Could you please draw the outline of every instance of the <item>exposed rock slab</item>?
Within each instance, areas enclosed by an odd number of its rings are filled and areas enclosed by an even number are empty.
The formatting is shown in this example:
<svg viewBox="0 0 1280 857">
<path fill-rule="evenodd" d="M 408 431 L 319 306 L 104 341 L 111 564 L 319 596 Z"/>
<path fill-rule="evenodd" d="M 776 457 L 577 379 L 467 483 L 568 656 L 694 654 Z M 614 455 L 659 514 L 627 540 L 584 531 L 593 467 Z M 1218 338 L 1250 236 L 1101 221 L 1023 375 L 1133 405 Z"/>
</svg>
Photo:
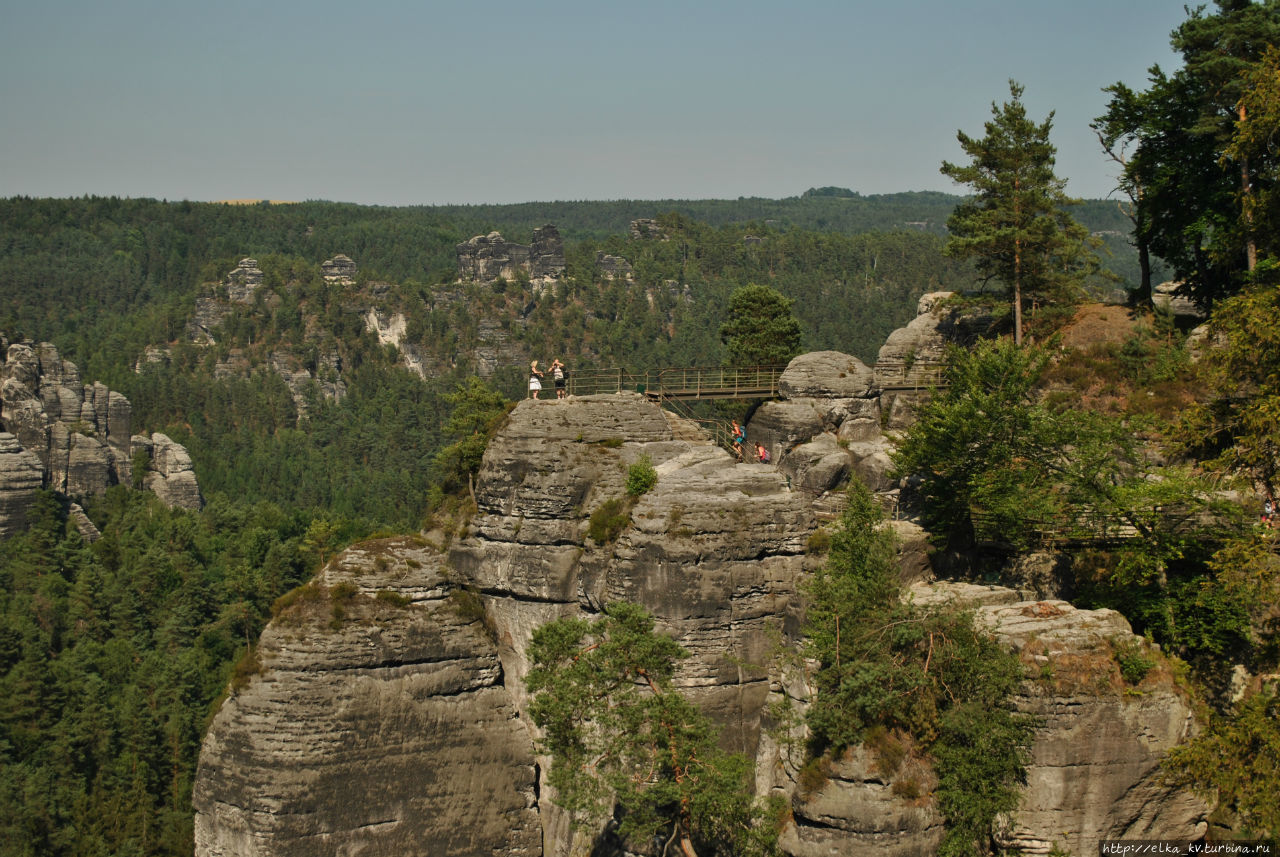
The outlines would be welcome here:
<svg viewBox="0 0 1280 857">
<path fill-rule="evenodd" d="M 369 857 L 428 857 L 541 854 L 541 833 L 536 810 L 532 742 L 502 686 L 502 672 L 495 648 L 477 618 L 463 616 L 454 602 L 437 553 L 410 540 L 390 540 L 352 549 L 333 562 L 319 579 L 315 598 L 301 598 L 272 622 L 259 642 L 260 671 L 222 705 L 203 743 L 194 794 L 197 856 L 359 854 Z"/>
</svg>

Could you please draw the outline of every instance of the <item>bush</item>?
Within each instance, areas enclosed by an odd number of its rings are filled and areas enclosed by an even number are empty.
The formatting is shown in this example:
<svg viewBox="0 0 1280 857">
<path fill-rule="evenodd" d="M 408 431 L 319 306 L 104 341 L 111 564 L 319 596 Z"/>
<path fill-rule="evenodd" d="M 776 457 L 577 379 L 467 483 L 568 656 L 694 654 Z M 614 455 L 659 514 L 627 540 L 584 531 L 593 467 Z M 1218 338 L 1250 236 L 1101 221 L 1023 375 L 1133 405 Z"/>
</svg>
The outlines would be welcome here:
<svg viewBox="0 0 1280 857">
<path fill-rule="evenodd" d="M 381 602 L 400 608 L 408 607 L 412 602 L 410 598 L 394 591 L 386 590 L 381 590 L 376 593 L 376 599 Z"/>
<path fill-rule="evenodd" d="M 651 490 L 656 484 L 658 479 L 656 471 L 649 456 L 644 454 L 640 459 L 629 467 L 626 485 L 627 494 L 632 497 L 639 497 Z"/>
<path fill-rule="evenodd" d="M 1113 651 L 1122 676 L 1127 683 L 1134 685 L 1139 684 L 1156 665 L 1155 661 L 1147 655 L 1143 644 L 1136 639 L 1122 640 L 1113 640 Z"/>
<path fill-rule="evenodd" d="M 607 544 L 615 541 L 628 524 L 630 519 L 628 507 L 622 499 L 616 498 L 605 502 L 592 513 L 589 519 L 588 536 L 598 544 Z"/>
</svg>

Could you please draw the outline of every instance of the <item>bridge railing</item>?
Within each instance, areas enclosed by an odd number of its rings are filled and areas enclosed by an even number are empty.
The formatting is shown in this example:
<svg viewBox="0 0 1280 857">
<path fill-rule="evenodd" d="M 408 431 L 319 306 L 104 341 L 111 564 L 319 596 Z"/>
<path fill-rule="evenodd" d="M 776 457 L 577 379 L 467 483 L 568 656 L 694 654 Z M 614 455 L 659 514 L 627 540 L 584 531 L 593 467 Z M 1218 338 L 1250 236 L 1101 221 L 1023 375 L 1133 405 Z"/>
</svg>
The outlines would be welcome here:
<svg viewBox="0 0 1280 857">
<path fill-rule="evenodd" d="M 566 388 L 570 395 L 578 396 L 617 393 L 625 390 L 644 393 L 652 398 L 701 398 L 770 397 L 777 394 L 778 382 L 785 365 L 746 367 L 693 367 L 660 369 L 642 373 L 631 373 L 621 368 L 596 369 L 570 372 L 566 380 Z"/>
<path fill-rule="evenodd" d="M 656 373 L 656 389 L 650 391 L 659 396 L 694 398 L 770 397 L 777 394 L 779 377 L 787 366 L 781 365 L 746 367 L 690 367 L 662 369 Z"/>
<path fill-rule="evenodd" d="M 947 386 L 946 365 L 937 363 L 909 363 L 903 361 L 895 363 L 877 363 L 875 367 L 876 378 L 882 389 L 899 390 L 926 390 L 933 387 L 941 388 Z"/>
<path fill-rule="evenodd" d="M 616 393 L 626 390 L 638 392 L 645 392 L 648 386 L 648 375 L 631 373 L 621 368 L 596 369 L 570 372 L 566 379 L 566 390 L 570 395 L 579 396 Z"/>
</svg>

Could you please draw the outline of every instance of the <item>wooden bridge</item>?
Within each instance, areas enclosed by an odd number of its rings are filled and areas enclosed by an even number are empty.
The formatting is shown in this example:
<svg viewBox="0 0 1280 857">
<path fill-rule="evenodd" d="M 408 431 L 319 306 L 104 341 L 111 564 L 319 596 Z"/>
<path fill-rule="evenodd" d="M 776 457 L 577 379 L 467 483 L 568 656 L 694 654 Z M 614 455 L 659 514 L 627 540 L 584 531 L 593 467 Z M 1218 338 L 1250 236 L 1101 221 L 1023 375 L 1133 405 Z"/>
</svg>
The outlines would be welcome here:
<svg viewBox="0 0 1280 857">
<path fill-rule="evenodd" d="M 634 391 L 642 394 L 655 401 L 776 398 L 779 394 L 778 383 L 786 365 L 747 367 L 693 367 L 660 369 L 639 373 L 632 373 L 620 368 L 592 370 L 570 373 L 566 381 L 568 394 L 576 396 Z M 914 367 L 905 364 L 888 367 L 877 367 L 876 374 L 880 390 L 887 391 L 919 391 L 946 386 L 944 366 L 935 364 Z"/>
</svg>

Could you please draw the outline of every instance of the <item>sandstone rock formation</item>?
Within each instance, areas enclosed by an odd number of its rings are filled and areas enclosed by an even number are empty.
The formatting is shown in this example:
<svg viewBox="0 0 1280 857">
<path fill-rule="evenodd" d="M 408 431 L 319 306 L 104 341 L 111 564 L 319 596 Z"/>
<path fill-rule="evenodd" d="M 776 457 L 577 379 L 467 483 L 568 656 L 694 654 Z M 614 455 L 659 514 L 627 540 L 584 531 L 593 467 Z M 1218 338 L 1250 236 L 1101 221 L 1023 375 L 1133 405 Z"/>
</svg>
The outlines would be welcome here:
<svg viewBox="0 0 1280 857">
<path fill-rule="evenodd" d="M 863 418 L 876 382 L 867 368 L 840 354 L 803 361 L 787 379 L 796 428 L 778 428 L 777 444 L 795 435 L 793 485 L 782 468 L 740 463 L 637 393 L 519 403 L 490 445 L 474 488 L 477 512 L 444 556 L 413 538 L 373 543 L 347 551 L 273 620 L 258 649 L 262 667 L 222 706 L 205 741 L 195 790 L 197 856 L 353 853 L 410 855 L 587 853 L 591 844 L 569 827 L 537 771 L 534 728 L 526 715 L 527 647 L 535 628 L 562 615 L 591 615 L 615 599 L 642 603 L 692 655 L 681 666 L 676 683 L 723 727 L 722 743 L 757 759 L 756 791 L 789 797 L 792 817 L 781 842 L 796 857 L 850 853 L 933 854 L 942 832 L 928 760 L 914 755 L 897 774 L 886 775 L 866 748 L 833 762 L 820 782 L 805 782 L 797 755 L 771 727 L 770 703 L 788 699 L 802 708 L 809 693 L 803 671 L 773 658 L 778 642 L 796 642 L 808 540 L 816 525 L 812 497 L 795 483 L 818 480 L 827 455 L 851 456 L 836 440 L 843 423 Z M 953 583 L 911 588 L 918 604 L 951 600 L 974 608 L 983 622 L 1029 666 L 1018 708 L 1039 718 L 1024 803 L 1003 828 L 1005 841 L 1039 854 L 1058 846 L 1086 854 L 1104 837 L 1188 837 L 1200 830 L 1206 808 L 1193 797 L 1160 785 L 1156 768 L 1163 753 L 1190 733 L 1193 719 L 1166 671 L 1157 669 L 1129 694 L 1117 675 L 1114 646 L 1143 644 L 1114 612 L 1076 610 L 1065 602 L 1026 601 L 1015 591 Z M 929 579 L 923 530 L 899 520 L 904 579 Z M 627 469 L 646 455 L 659 476 L 655 488 L 628 502 Z M 621 528 L 610 530 L 591 518 L 611 502 L 623 511 Z M 821 455 L 797 452 L 816 443 Z"/>
<path fill-rule="evenodd" d="M 1101 839 L 1175 839 L 1188 841 L 1205 834 L 1209 806 L 1190 792 L 1163 784 L 1158 764 L 1169 749 L 1193 736 L 1196 728 L 1191 705 L 1177 687 L 1167 667 L 1155 668 L 1132 692 L 1120 676 L 1115 653 L 1127 646 L 1146 647 L 1121 614 L 1111 610 L 1080 610 L 1060 600 L 1022 601 L 1011 590 L 952 583 L 914 586 L 911 593 L 920 604 L 948 601 L 976 607 L 976 619 L 1019 653 L 1030 674 L 1015 705 L 1037 721 L 1023 801 L 1006 828 L 1004 842 L 1027 853 L 1047 853 L 1055 844 L 1073 854 L 1096 853 Z"/>
<path fill-rule="evenodd" d="M 549 224 L 534 230 L 532 244 L 524 245 L 509 242 L 496 231 L 483 236 L 476 236 L 456 246 L 460 280 L 487 283 L 502 278 L 508 280 L 514 279 L 519 271 L 525 273 L 531 281 L 542 281 L 559 278 L 565 267 L 563 242 L 555 226 Z"/>
<path fill-rule="evenodd" d="M 493 644 L 470 604 L 456 597 L 438 552 L 413 538 L 368 543 L 341 555 L 270 624 L 256 649 L 256 674 L 246 677 L 219 710 L 203 744 L 193 798 L 196 811 L 195 854 L 208 856 L 358 854 L 375 857 L 542 854 L 532 742 L 502 685 L 502 669 Z"/>
<path fill-rule="evenodd" d="M 655 218 L 641 218 L 630 222 L 630 237 L 637 240 L 650 239 L 666 241 L 669 237 Z"/>
<path fill-rule="evenodd" d="M 887 429 L 902 429 L 914 420 L 914 408 L 938 381 L 948 345 L 970 345 L 983 335 L 989 333 L 994 318 L 989 312 L 971 308 L 962 310 L 948 304 L 949 291 L 923 294 L 918 304 L 917 315 L 907 326 L 891 333 L 879 352 L 875 367 L 876 378 L 885 392 L 880 400 Z"/>
<path fill-rule="evenodd" d="M 131 467 L 129 439 L 131 407 L 127 399 L 98 383 L 83 385 L 78 368 L 61 357 L 52 344 L 13 343 L 8 349 L 4 366 L 0 368 L 0 421 L 4 430 L 14 435 L 20 445 L 37 456 L 45 473 L 47 487 L 72 496 L 102 493 L 112 484 L 129 482 Z"/>
<path fill-rule="evenodd" d="M 1207 317 L 1207 313 L 1193 300 L 1180 292 L 1183 283 L 1172 281 L 1166 281 L 1155 286 L 1152 290 L 1152 303 L 1155 308 L 1169 313 L 1176 317 L 1185 319 L 1202 320 Z"/>
<path fill-rule="evenodd" d="M 596 266 L 602 275 L 611 279 L 631 279 L 634 275 L 634 268 L 624 257 L 607 254 L 598 250 L 596 258 Z"/>
<path fill-rule="evenodd" d="M 23 531 L 27 526 L 28 512 L 43 481 L 43 467 L 38 457 L 30 451 L 23 448 L 14 435 L 8 432 L 0 432 L 0 537 Z"/>
<path fill-rule="evenodd" d="M 148 464 L 142 482 L 143 486 L 154 493 L 168 506 L 193 510 L 201 509 L 203 502 L 190 457 L 186 449 L 162 433 L 153 433 L 149 438 L 139 435 L 132 438 L 133 453 L 145 452 Z"/>
<path fill-rule="evenodd" d="M 240 259 L 238 266 L 229 273 L 225 283 L 228 299 L 233 302 L 244 304 L 252 303 L 254 295 L 263 282 L 263 273 L 259 267 L 257 260 L 250 258 Z"/>
<path fill-rule="evenodd" d="M 126 398 L 99 383 L 82 384 L 78 367 L 61 357 L 52 344 L 14 343 L 8 347 L 4 366 L 0 366 L 0 436 L 9 440 L 0 443 L 0 529 L 25 525 L 25 510 L 34 490 L 42 486 L 74 498 L 104 493 L 113 484 L 133 484 L 133 461 L 139 439 L 131 436 L 131 405 Z M 199 490 L 187 450 L 162 435 L 154 435 L 156 440 L 143 442 L 158 449 L 143 482 L 169 504 L 189 508 L 200 508 Z M 88 519 L 77 523 L 86 538 L 94 538 Z M 32 461 L 38 465 L 38 478 L 32 475 Z"/>
<path fill-rule="evenodd" d="M 195 792 L 197 855 L 338 853 L 361 847 L 364 854 L 565 854 L 575 838 L 563 816 L 535 785 L 532 725 L 517 716 L 524 703 L 525 650 L 534 628 L 558 616 L 596 612 L 606 603 L 623 598 L 645 604 L 693 655 L 682 666 L 678 683 L 723 725 L 725 745 L 755 755 L 771 680 L 767 666 L 775 639 L 795 631 L 796 580 L 804 564 L 804 545 L 813 525 L 806 499 L 789 491 L 773 467 L 735 464 L 726 452 L 704 440 L 675 440 L 670 416 L 635 393 L 553 402 L 522 402 L 491 445 L 475 488 L 479 511 L 443 567 L 441 557 L 409 539 L 352 549 L 328 567 L 315 588 L 273 621 L 259 647 L 263 670 L 224 704 L 205 740 Z M 627 468 L 645 454 L 657 466 L 658 484 L 634 504 L 625 528 L 599 543 L 590 534 L 590 514 L 606 502 L 624 497 Z M 477 621 L 465 622 L 458 607 L 469 617 L 483 613 L 496 647 Z M 470 605 L 457 583 L 465 583 L 482 594 Z M 411 602 L 402 608 L 384 589 Z"/>
<path fill-rule="evenodd" d="M 331 259 L 327 260 L 321 264 L 322 275 L 326 282 L 343 285 L 354 285 L 357 273 L 357 267 L 354 261 L 344 254 L 337 254 Z"/>
</svg>

